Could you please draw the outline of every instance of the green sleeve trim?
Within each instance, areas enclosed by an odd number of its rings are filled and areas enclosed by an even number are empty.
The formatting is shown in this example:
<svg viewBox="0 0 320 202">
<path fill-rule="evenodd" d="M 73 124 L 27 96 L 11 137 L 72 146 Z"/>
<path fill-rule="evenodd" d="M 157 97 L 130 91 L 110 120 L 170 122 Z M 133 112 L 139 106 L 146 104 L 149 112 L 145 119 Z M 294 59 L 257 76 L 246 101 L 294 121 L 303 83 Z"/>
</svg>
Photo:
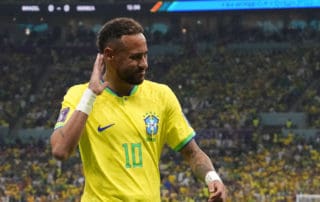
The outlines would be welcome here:
<svg viewBox="0 0 320 202">
<path fill-rule="evenodd" d="M 178 152 L 179 151 L 192 139 L 193 139 L 194 135 L 195 137 L 195 132 L 194 131 L 189 135 L 188 136 L 188 137 L 174 148 L 173 150 Z"/>
<path fill-rule="evenodd" d="M 55 131 L 57 129 L 64 126 L 64 123 L 57 123 L 54 128 Z"/>
</svg>

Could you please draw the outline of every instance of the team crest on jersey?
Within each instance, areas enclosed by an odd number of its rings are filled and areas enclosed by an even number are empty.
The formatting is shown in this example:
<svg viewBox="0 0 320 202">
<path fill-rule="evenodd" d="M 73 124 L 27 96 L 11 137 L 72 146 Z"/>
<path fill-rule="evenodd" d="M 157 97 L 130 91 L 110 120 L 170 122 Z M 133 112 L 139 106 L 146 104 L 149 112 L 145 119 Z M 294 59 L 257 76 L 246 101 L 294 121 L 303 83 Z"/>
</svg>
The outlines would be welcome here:
<svg viewBox="0 0 320 202">
<path fill-rule="evenodd" d="M 153 113 L 149 113 L 145 115 L 144 120 L 146 128 L 146 132 L 148 136 L 147 137 L 147 141 L 154 141 L 156 140 L 155 137 L 156 136 L 158 131 L 158 127 L 159 119 L 157 115 Z"/>
</svg>

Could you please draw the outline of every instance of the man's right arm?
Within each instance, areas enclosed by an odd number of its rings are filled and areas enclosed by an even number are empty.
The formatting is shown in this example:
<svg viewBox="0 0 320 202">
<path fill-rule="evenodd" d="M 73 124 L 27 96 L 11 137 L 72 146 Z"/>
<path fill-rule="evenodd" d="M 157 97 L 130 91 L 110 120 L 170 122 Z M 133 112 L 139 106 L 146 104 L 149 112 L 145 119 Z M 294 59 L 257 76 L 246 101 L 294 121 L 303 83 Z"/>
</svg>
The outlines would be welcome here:
<svg viewBox="0 0 320 202">
<path fill-rule="evenodd" d="M 92 109 L 93 104 L 95 99 L 96 99 L 96 95 L 100 95 L 106 87 L 108 83 L 106 82 L 101 83 L 101 76 L 103 71 L 104 65 L 104 57 L 102 54 L 98 54 L 95 61 L 88 88 L 84 92 L 80 101 L 76 109 L 63 127 L 57 129 L 52 133 L 50 141 L 51 145 L 52 153 L 54 157 L 60 160 L 66 160 L 70 156 L 77 146 L 86 123 L 88 117 Z"/>
<path fill-rule="evenodd" d="M 75 110 L 68 121 L 67 122 L 64 126 L 55 130 L 54 131 L 51 136 L 50 142 L 51 142 L 52 153 L 54 157 L 60 160 L 66 160 L 72 153 L 75 149 L 78 144 L 79 141 L 86 122 L 88 115 L 80 111 L 76 110 Z"/>
</svg>

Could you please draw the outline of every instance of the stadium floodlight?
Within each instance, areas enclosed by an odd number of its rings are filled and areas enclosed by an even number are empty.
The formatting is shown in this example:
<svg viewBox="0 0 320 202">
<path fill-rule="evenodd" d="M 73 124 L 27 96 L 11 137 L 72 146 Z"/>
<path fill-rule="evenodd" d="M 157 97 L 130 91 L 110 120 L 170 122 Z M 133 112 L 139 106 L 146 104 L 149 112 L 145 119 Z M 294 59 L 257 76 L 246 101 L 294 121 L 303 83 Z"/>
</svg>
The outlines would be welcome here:
<svg viewBox="0 0 320 202">
<path fill-rule="evenodd" d="M 27 27 L 25 30 L 25 35 L 29 36 L 31 33 L 31 29 Z"/>
</svg>

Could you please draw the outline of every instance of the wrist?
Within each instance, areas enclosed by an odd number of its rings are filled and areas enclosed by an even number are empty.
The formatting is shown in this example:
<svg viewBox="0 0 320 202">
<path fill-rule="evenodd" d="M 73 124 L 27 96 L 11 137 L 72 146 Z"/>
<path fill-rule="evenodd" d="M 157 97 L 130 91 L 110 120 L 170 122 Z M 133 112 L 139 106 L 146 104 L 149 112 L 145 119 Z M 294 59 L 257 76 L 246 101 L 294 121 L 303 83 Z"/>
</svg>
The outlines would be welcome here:
<svg viewBox="0 0 320 202">
<path fill-rule="evenodd" d="M 216 180 L 222 183 L 222 181 L 220 177 L 216 171 L 210 171 L 206 174 L 205 179 L 205 181 L 207 185 L 211 182 L 213 181 L 217 181 Z"/>
<path fill-rule="evenodd" d="M 84 92 L 80 101 L 77 106 L 76 110 L 78 110 L 88 115 L 89 115 L 92 110 L 93 106 L 93 104 L 96 98 L 96 94 L 89 88 L 87 88 Z"/>
</svg>

